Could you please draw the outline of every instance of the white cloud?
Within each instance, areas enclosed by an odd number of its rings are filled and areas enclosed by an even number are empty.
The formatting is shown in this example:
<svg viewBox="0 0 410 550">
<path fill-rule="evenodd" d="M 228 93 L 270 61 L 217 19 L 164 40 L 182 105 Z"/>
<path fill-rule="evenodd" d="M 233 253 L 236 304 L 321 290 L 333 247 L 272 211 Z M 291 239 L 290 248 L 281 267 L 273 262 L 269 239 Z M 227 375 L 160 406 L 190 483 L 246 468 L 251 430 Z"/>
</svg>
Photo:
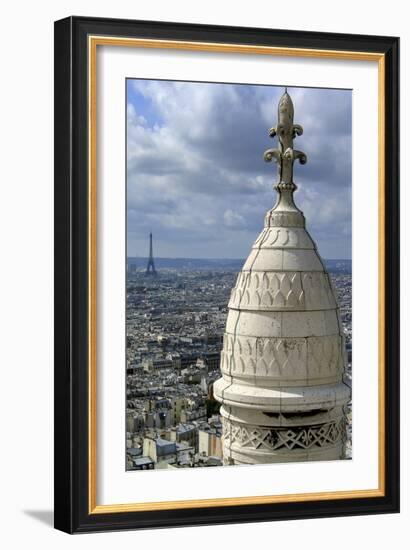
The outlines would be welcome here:
<svg viewBox="0 0 410 550">
<path fill-rule="evenodd" d="M 230 228 L 240 228 L 244 227 L 245 223 L 243 216 L 236 212 L 230 209 L 229 209 L 224 212 L 223 217 L 225 225 Z"/>
</svg>

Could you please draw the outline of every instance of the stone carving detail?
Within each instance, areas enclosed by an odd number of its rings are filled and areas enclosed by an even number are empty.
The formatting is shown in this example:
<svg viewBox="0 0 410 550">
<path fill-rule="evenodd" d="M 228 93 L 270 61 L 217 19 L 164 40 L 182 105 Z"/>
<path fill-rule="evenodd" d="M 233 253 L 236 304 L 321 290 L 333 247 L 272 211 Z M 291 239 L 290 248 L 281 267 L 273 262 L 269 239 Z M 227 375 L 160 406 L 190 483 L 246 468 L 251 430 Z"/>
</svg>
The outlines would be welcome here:
<svg viewBox="0 0 410 550">
<path fill-rule="evenodd" d="M 326 370 L 329 372 L 342 372 L 344 368 L 343 357 L 341 350 L 341 336 L 337 335 L 332 337 L 312 337 L 308 339 L 309 371 L 311 373 L 316 372 L 321 373 Z"/>
<path fill-rule="evenodd" d="M 295 160 L 299 160 L 301 164 L 307 163 L 307 155 L 301 151 L 293 149 L 293 140 L 297 135 L 302 135 L 303 131 L 301 126 L 293 122 L 294 111 L 292 101 L 289 95 L 285 92 L 279 101 L 278 112 L 278 124 L 276 128 L 271 128 L 269 132 L 270 137 L 278 136 L 279 145 L 279 149 L 268 149 L 264 154 L 265 161 L 269 162 L 273 160 L 278 164 L 279 174 L 279 185 L 289 185 L 291 190 L 295 186 L 293 182 L 293 165 Z"/>
<path fill-rule="evenodd" d="M 270 451 L 283 450 L 302 449 L 306 450 L 315 447 L 321 448 L 334 445 L 345 439 L 345 420 L 342 418 L 323 424 L 319 425 L 285 428 L 266 428 L 254 426 L 247 426 L 231 422 L 231 427 L 224 425 L 224 440 L 226 444 L 238 446 L 255 450 L 265 450 Z"/>
<path fill-rule="evenodd" d="M 338 307 L 335 299 L 327 273 L 323 272 L 306 272 L 302 274 L 302 286 L 306 295 L 306 308 L 316 308 L 318 304 L 323 304 L 323 309 L 333 309 Z"/>
<path fill-rule="evenodd" d="M 255 272 L 241 272 L 236 285 L 232 291 L 228 308 L 242 308 L 247 309 L 251 308 L 264 309 L 293 308 L 304 309 L 305 302 L 303 290 L 301 286 L 300 274 L 297 272 L 265 272 L 261 273 Z"/>
<path fill-rule="evenodd" d="M 259 310 L 302 310 L 309 309 L 313 305 L 315 309 L 333 309 L 337 307 L 332 293 L 327 275 L 322 272 L 308 272 L 301 275 L 300 272 L 258 272 L 242 271 L 238 276 L 235 286 L 232 290 L 228 307 L 232 309 Z"/>
<path fill-rule="evenodd" d="M 249 375 L 259 374 L 265 376 L 281 376 L 285 371 L 288 376 L 293 372 L 297 371 L 302 363 L 304 372 L 306 369 L 304 366 L 306 362 L 306 344 L 303 338 L 298 342 L 289 342 L 285 339 L 238 337 L 234 337 L 231 335 L 224 335 L 224 346 L 221 355 L 221 368 L 222 372 Z"/>
<path fill-rule="evenodd" d="M 262 338 L 239 336 L 225 333 L 220 366 L 223 373 L 230 375 L 282 377 L 283 381 L 293 379 L 301 379 L 306 378 L 307 368 L 309 368 L 309 378 L 314 378 L 320 376 L 326 377 L 339 374 L 343 367 L 340 350 L 340 335 L 303 338 Z"/>
<path fill-rule="evenodd" d="M 262 248 L 284 248 L 313 249 L 314 247 L 313 243 L 305 231 L 302 231 L 298 228 L 272 228 L 268 227 L 263 230 L 254 243 L 253 248 L 259 249 Z"/>
<path fill-rule="evenodd" d="M 265 227 L 305 227 L 305 221 L 303 215 L 299 212 L 290 212 L 284 213 L 280 212 L 268 211 L 265 217 Z"/>
</svg>

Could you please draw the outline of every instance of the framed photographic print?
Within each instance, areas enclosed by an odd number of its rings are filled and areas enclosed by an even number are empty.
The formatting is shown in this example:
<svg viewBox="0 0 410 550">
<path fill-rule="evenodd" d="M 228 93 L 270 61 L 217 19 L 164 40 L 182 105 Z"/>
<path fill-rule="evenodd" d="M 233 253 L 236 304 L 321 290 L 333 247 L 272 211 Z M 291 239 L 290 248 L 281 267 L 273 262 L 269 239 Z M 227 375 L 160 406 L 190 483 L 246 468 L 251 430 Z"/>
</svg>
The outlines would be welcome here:
<svg viewBox="0 0 410 550">
<path fill-rule="evenodd" d="M 67 533 L 397 512 L 399 508 L 399 160 L 398 38 L 72 17 L 55 23 L 55 527 Z"/>
</svg>

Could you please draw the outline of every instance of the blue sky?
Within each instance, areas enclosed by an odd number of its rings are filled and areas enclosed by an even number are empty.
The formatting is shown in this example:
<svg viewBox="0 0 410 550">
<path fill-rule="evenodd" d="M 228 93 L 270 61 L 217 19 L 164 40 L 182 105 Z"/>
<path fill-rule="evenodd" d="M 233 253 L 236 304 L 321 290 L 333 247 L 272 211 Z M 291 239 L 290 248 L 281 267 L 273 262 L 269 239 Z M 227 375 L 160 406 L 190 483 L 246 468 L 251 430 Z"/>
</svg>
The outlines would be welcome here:
<svg viewBox="0 0 410 550">
<path fill-rule="evenodd" d="M 264 213 L 276 202 L 276 192 L 271 187 L 277 180 L 277 165 L 263 162 L 263 152 L 277 143 L 268 136 L 268 130 L 277 123 L 277 103 L 285 87 L 139 80 L 129 79 L 127 83 L 127 228 L 128 256 L 147 256 L 149 231 L 154 234 L 154 254 L 160 257 L 226 258 L 245 258 L 263 226 Z M 318 245 L 320 254 L 325 258 L 351 258 L 351 91 L 289 87 L 288 91 L 295 104 L 295 123 L 303 125 L 304 134 L 295 140 L 295 147 L 307 153 L 308 162 L 305 166 L 295 165 L 294 180 L 298 187 L 294 201 L 307 217 L 307 228 Z"/>
</svg>

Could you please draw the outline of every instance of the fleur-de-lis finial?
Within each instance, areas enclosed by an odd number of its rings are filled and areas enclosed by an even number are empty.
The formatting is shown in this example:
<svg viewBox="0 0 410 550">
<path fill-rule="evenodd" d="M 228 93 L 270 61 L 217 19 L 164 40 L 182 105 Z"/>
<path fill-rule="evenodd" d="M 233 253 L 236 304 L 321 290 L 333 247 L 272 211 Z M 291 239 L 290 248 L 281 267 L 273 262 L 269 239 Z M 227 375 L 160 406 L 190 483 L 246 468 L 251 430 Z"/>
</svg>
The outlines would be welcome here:
<svg viewBox="0 0 410 550">
<path fill-rule="evenodd" d="M 294 113 L 293 103 L 286 89 L 279 101 L 278 110 L 278 123 L 276 128 L 270 128 L 269 133 L 270 137 L 278 136 L 279 149 L 268 149 L 264 154 L 265 161 L 269 162 L 274 160 L 278 163 L 279 173 L 279 181 L 276 187 L 279 191 L 282 189 L 290 189 L 292 192 L 297 188 L 293 181 L 293 166 L 296 159 L 302 164 L 307 163 L 307 158 L 304 152 L 293 149 L 293 141 L 296 136 L 300 136 L 303 132 L 303 128 L 299 125 L 293 123 Z"/>
</svg>

